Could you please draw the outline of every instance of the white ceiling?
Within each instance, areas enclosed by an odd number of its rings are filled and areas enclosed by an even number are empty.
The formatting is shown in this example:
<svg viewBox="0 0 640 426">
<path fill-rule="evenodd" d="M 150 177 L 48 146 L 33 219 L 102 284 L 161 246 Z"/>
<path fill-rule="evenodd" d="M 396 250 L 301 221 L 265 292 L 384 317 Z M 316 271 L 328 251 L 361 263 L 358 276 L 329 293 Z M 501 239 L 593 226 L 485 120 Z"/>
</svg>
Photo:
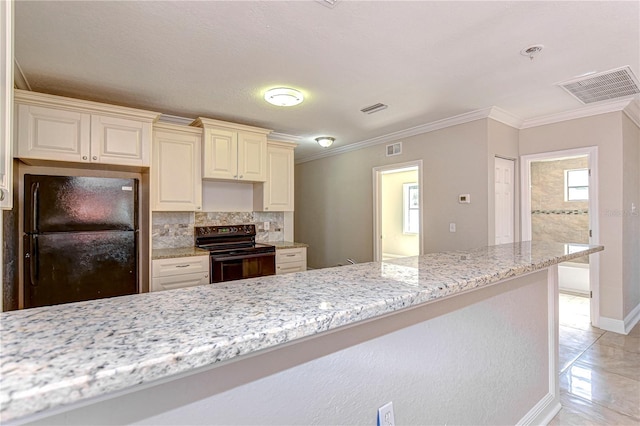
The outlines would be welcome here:
<svg viewBox="0 0 640 426">
<path fill-rule="evenodd" d="M 332 9 L 315 0 L 300 1 L 211 1 L 189 2 L 130 1 L 84 2 L 50 1 L 17 1 L 15 7 L 15 56 L 32 90 L 147 109 L 188 118 L 202 116 L 270 128 L 277 132 L 300 137 L 296 158 L 305 158 L 323 150 L 312 139 L 323 134 L 336 137 L 333 149 L 494 105 L 524 119 L 575 109 L 583 105 L 554 84 L 588 72 L 599 72 L 627 65 L 640 77 L 640 2 L 636 1 L 529 1 L 340 1 Z M 287 109 L 269 105 L 261 98 L 265 89 L 286 85 L 302 90 L 307 97 L 301 105 Z M 518 52 L 532 44 L 544 44 L 544 50 L 532 61 Z M 362 114 L 359 109 L 380 102 L 389 105 L 389 109 L 370 115 Z"/>
</svg>

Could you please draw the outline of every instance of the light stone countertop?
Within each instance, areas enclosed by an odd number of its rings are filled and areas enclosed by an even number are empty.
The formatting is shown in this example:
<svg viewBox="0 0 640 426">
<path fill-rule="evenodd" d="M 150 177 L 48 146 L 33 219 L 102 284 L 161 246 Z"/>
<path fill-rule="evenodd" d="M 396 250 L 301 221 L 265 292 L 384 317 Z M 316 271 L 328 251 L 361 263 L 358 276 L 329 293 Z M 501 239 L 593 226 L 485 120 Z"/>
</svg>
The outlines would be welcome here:
<svg viewBox="0 0 640 426">
<path fill-rule="evenodd" d="M 272 245 L 276 247 L 276 250 L 280 249 L 301 248 L 305 248 L 309 247 L 308 244 L 296 242 L 282 241 L 270 241 L 264 243 L 267 244 Z"/>
<path fill-rule="evenodd" d="M 554 264 L 603 250 L 602 246 L 573 245 L 571 255 L 564 244 L 526 242 L 487 247 L 475 250 L 437 253 L 382 262 L 373 262 L 180 289 L 2 313 L 0 317 L 1 353 L 0 421 L 4 422 L 145 384 L 261 350 L 367 319 L 396 311 L 548 267 Z"/>
<path fill-rule="evenodd" d="M 197 256 L 206 256 L 211 253 L 207 250 L 201 249 L 197 247 L 193 246 L 176 248 L 152 249 L 152 260 L 175 258 Z"/>
</svg>

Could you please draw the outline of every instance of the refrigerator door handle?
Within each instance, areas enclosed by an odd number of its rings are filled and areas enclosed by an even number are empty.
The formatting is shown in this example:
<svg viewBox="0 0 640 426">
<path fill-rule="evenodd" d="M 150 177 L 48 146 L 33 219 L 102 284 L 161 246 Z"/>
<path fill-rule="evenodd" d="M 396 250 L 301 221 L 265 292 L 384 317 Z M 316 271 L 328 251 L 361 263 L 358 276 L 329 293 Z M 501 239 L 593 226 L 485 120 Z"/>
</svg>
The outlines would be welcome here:
<svg viewBox="0 0 640 426">
<path fill-rule="evenodd" d="M 31 228 L 30 232 L 38 233 L 38 215 L 39 199 L 38 201 L 39 193 L 39 186 L 40 186 L 39 182 L 33 182 L 31 186 L 31 206 L 30 206 L 32 214 L 32 219 Z"/>
<path fill-rule="evenodd" d="M 28 258 L 29 266 L 30 284 L 35 287 L 38 283 L 39 274 L 38 267 L 38 244 L 37 235 L 29 235 L 30 244 L 29 242 L 30 247 L 25 257 Z"/>
</svg>

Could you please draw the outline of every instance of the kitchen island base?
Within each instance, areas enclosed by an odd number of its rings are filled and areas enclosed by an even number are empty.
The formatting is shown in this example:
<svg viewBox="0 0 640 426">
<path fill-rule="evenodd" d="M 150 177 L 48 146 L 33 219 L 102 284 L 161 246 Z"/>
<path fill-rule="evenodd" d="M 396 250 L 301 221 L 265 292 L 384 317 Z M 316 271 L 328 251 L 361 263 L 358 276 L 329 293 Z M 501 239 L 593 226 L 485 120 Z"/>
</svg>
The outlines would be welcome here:
<svg viewBox="0 0 640 426">
<path fill-rule="evenodd" d="M 375 424 L 378 408 L 392 400 L 397 424 L 547 424 L 560 409 L 557 372 L 558 322 L 557 264 L 548 268 L 486 286 L 294 341 L 204 368 L 73 405 L 21 419 L 34 424 L 172 424 L 262 424 Z"/>
</svg>

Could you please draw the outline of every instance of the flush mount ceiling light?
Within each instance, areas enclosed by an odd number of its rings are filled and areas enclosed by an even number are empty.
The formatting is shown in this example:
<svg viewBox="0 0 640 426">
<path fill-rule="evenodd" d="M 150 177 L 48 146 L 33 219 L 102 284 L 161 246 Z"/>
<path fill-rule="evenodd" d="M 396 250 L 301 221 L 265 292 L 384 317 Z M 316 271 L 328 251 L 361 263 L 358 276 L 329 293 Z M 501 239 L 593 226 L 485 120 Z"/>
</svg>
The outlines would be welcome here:
<svg viewBox="0 0 640 426">
<path fill-rule="evenodd" d="M 332 145 L 336 138 L 325 136 L 321 137 L 319 137 L 315 138 L 316 142 L 322 147 L 326 148 Z"/>
<path fill-rule="evenodd" d="M 266 91 L 264 98 L 267 102 L 277 106 L 294 106 L 299 104 L 305 99 L 300 91 L 290 88 L 279 87 L 281 88 L 274 88 Z"/>
</svg>

